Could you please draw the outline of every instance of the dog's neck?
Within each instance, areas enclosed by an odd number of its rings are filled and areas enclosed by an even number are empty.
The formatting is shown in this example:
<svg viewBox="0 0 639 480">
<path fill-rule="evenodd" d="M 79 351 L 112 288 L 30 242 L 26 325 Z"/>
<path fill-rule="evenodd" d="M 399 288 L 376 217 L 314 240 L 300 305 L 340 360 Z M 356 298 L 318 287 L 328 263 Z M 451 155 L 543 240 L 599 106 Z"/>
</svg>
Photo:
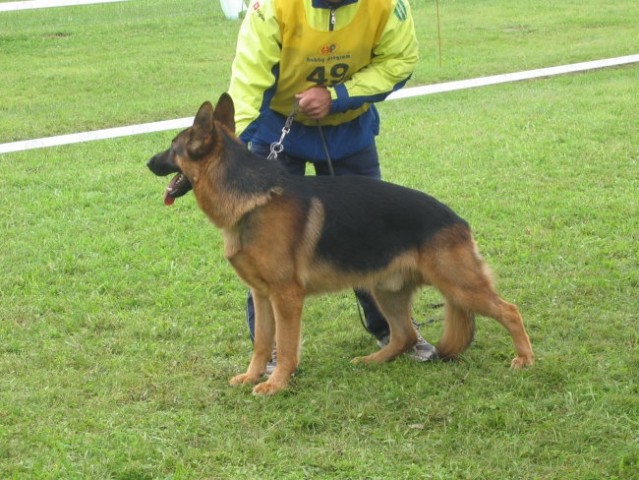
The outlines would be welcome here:
<svg viewBox="0 0 639 480">
<path fill-rule="evenodd" d="M 220 124 L 216 125 L 218 141 L 211 154 L 213 157 L 206 171 L 202 172 L 202 176 L 193 182 L 193 190 L 199 205 L 216 227 L 225 230 L 234 230 L 245 215 L 269 202 L 273 195 L 281 194 L 279 183 L 280 172 L 271 164 L 267 164 L 265 160 L 250 153 L 243 144 L 239 143 L 236 137 Z"/>
</svg>

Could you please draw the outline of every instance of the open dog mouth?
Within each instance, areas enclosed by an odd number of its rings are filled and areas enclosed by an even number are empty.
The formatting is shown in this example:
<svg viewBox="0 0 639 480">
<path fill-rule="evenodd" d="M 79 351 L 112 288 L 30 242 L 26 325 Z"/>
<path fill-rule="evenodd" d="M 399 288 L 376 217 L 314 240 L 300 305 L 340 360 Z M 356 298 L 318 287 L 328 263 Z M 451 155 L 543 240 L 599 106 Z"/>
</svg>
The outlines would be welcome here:
<svg viewBox="0 0 639 480">
<path fill-rule="evenodd" d="M 176 198 L 178 198 L 184 195 L 193 188 L 188 179 L 181 173 L 179 173 L 173 177 L 166 189 L 164 201 L 165 205 L 169 206 L 173 204 Z"/>
</svg>

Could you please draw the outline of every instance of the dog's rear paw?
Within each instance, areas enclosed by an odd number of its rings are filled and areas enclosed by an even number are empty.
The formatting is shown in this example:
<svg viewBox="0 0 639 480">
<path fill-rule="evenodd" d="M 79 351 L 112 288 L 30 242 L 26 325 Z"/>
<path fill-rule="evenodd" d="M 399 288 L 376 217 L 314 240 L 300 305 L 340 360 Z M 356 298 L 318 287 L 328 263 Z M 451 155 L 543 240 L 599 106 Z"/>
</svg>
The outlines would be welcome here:
<svg viewBox="0 0 639 480">
<path fill-rule="evenodd" d="M 530 356 L 526 357 L 522 356 L 518 356 L 513 359 L 511 363 L 511 368 L 514 369 L 520 369 L 529 366 L 533 365 L 534 361 L 534 357 Z"/>
<path fill-rule="evenodd" d="M 360 357 L 356 357 L 351 360 L 351 363 L 356 365 L 363 364 L 380 363 L 388 361 L 394 357 L 390 357 L 392 356 L 385 355 L 384 348 L 370 355 Z"/>
<path fill-rule="evenodd" d="M 245 374 L 241 374 L 234 377 L 229 381 L 229 385 L 234 386 L 245 384 L 256 384 L 258 381 L 260 379 L 249 375 L 248 373 L 243 373 Z"/>
<path fill-rule="evenodd" d="M 365 358 L 367 357 L 363 357 L 359 356 L 361 357 L 356 357 L 352 359 L 351 359 L 350 363 L 354 365 L 359 365 L 364 363 L 366 362 Z"/>
</svg>

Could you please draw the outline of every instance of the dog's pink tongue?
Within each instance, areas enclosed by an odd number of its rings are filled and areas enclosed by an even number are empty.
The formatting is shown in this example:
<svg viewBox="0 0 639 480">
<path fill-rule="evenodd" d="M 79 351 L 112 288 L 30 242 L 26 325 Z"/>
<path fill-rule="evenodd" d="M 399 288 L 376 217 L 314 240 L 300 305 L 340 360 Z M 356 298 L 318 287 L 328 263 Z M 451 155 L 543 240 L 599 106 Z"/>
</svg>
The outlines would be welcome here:
<svg viewBox="0 0 639 480">
<path fill-rule="evenodd" d="M 175 202 L 175 198 L 169 196 L 167 191 L 167 194 L 165 195 L 164 202 L 166 206 L 171 206 Z"/>
</svg>

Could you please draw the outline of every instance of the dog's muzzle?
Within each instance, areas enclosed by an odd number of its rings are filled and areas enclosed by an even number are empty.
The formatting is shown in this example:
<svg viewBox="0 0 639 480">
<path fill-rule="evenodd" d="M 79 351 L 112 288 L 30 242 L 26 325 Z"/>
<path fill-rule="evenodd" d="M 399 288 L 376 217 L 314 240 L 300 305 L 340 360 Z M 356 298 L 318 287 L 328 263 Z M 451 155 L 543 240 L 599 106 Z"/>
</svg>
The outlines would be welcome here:
<svg viewBox="0 0 639 480">
<path fill-rule="evenodd" d="M 165 176 L 173 173 L 177 173 L 170 182 L 165 191 L 164 203 L 167 205 L 172 205 L 176 199 L 188 193 L 193 188 L 190 182 L 175 163 L 171 161 L 171 154 L 170 149 L 154 156 L 146 163 L 151 172 L 158 176 Z"/>
</svg>

